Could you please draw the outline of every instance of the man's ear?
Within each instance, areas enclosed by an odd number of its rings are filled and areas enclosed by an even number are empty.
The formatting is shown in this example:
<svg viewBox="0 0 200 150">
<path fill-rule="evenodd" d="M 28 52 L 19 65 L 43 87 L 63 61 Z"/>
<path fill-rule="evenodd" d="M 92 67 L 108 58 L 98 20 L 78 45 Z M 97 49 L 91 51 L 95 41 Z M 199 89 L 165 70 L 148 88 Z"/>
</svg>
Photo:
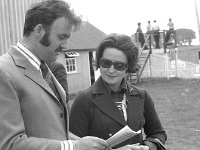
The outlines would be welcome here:
<svg viewBox="0 0 200 150">
<path fill-rule="evenodd" d="M 34 31 L 36 38 L 40 41 L 43 37 L 45 34 L 45 30 L 42 24 L 37 24 L 39 25 L 35 26 Z"/>
</svg>

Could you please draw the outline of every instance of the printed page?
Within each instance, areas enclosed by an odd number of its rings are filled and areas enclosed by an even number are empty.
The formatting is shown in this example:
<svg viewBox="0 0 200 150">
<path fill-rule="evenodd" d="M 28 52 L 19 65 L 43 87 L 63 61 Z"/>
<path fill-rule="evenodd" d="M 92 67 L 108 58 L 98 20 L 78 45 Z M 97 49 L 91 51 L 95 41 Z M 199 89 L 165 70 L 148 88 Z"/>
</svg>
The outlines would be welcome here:
<svg viewBox="0 0 200 150">
<path fill-rule="evenodd" d="M 111 148 L 114 147 L 114 146 L 119 144 L 136 135 L 142 132 L 140 131 L 142 130 L 140 130 L 136 132 L 132 130 L 126 125 L 126 126 L 113 135 L 113 136 L 106 140 L 109 144 Z"/>
</svg>

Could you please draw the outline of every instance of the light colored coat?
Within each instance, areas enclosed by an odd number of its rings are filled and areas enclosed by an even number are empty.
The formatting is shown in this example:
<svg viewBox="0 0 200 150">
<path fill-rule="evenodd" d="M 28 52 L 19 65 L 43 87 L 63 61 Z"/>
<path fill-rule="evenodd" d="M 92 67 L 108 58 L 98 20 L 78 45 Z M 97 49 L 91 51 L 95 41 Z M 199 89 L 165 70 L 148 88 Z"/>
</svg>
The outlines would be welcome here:
<svg viewBox="0 0 200 150">
<path fill-rule="evenodd" d="M 66 103 L 66 96 L 64 90 L 52 74 L 53 80 L 62 100 L 60 102 L 55 95 L 51 89 L 47 84 L 43 78 L 39 70 L 38 70 L 19 52 L 12 47 L 8 52 L 0 58 L 0 150 L 8 150 L 12 149 L 17 150 L 60 150 L 60 140 L 66 140 L 68 136 L 67 133 L 68 119 Z"/>
</svg>

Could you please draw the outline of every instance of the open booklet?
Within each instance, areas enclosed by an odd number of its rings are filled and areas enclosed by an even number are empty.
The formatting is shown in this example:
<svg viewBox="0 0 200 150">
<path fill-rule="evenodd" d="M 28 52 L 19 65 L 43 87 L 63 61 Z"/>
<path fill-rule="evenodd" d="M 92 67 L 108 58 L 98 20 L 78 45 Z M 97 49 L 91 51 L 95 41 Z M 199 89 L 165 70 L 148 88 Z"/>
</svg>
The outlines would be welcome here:
<svg viewBox="0 0 200 150">
<path fill-rule="evenodd" d="M 141 133 L 141 130 L 140 130 L 136 132 L 132 130 L 126 125 L 125 127 L 120 130 L 111 137 L 106 140 L 112 149 L 113 146 L 114 148 L 114 146 L 119 144 L 138 134 Z"/>
</svg>

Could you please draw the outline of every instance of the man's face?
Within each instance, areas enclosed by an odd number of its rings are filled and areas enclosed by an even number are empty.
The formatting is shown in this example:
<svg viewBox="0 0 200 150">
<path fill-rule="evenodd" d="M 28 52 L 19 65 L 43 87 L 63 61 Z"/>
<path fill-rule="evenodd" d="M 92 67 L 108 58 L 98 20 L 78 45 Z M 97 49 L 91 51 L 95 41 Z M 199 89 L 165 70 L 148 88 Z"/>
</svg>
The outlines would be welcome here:
<svg viewBox="0 0 200 150">
<path fill-rule="evenodd" d="M 41 59 L 48 63 L 51 62 L 55 61 L 57 59 L 57 55 L 61 52 L 63 47 L 65 46 L 66 47 L 68 39 L 72 36 L 71 35 L 72 29 L 73 27 L 65 17 L 61 17 L 63 18 L 59 18 L 53 22 L 52 26 L 50 27 L 49 31 L 46 31 L 44 35 L 42 40 L 40 42 L 42 45 L 41 55 Z"/>
</svg>

